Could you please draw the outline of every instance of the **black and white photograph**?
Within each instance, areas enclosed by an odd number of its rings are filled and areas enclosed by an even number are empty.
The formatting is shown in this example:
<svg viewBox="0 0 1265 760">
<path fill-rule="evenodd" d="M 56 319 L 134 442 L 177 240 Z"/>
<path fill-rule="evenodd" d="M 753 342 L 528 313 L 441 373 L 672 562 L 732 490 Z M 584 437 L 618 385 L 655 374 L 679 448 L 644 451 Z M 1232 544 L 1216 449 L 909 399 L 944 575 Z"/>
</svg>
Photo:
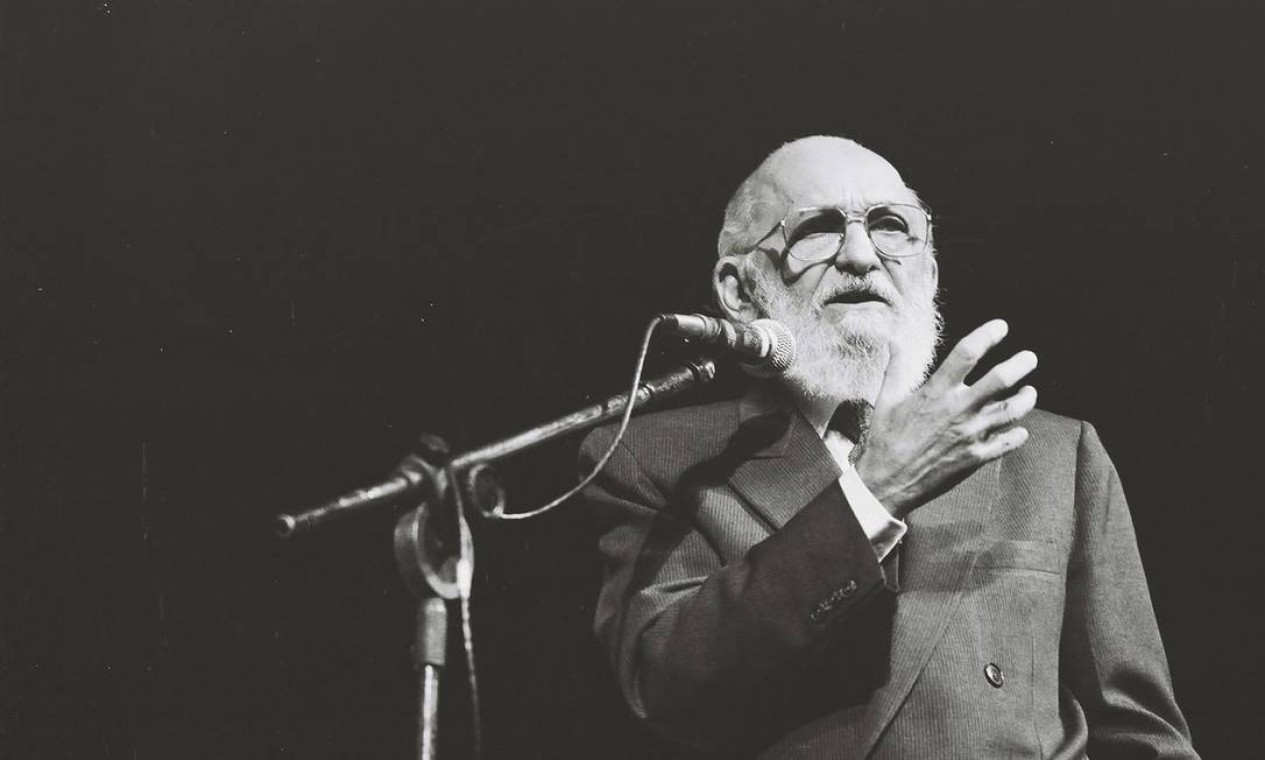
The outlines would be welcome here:
<svg viewBox="0 0 1265 760">
<path fill-rule="evenodd" d="M 824 760 L 1176 760 L 1256 757 L 1265 746 L 1261 539 L 1265 534 L 1265 5 L 1255 2 L 800 0 L 683 3 L 470 0 L 0 0 L 0 759 Z"/>
</svg>

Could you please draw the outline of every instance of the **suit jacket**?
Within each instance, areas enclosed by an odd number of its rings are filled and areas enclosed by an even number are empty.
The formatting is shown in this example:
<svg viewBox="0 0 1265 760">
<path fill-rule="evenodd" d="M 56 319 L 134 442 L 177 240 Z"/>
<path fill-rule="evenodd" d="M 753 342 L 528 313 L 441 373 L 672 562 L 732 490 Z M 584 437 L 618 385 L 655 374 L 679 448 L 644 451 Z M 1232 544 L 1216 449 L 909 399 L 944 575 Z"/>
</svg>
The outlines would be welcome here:
<svg viewBox="0 0 1265 760">
<path fill-rule="evenodd" d="M 881 566 L 838 486 L 839 468 L 809 423 L 778 393 L 767 385 L 741 399 L 636 418 L 604 471 L 585 492 L 601 523 L 605 575 L 594 622 L 632 711 L 662 733 L 727 757 L 796 758 L 1138 758 L 1196 758 L 1175 700 L 1127 508 L 1115 471 L 1091 425 L 1036 410 L 1024 421 L 1031 438 L 1022 448 L 982 467 L 951 491 L 915 510 L 896 560 Z M 614 438 L 611 427 L 592 432 L 581 448 L 582 469 L 588 471 Z"/>
</svg>

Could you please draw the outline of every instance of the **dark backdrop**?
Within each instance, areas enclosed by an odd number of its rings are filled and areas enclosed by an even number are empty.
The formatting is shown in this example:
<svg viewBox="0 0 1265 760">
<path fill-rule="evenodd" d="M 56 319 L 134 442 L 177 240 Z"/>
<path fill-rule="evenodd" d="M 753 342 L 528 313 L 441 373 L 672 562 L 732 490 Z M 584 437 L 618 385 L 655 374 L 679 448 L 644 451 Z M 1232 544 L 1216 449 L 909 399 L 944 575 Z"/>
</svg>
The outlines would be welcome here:
<svg viewBox="0 0 1265 760">
<path fill-rule="evenodd" d="M 1179 698 L 1206 757 L 1238 757 L 1259 744 L 1261 478 L 1262 170 L 1263 5 L 1253 2 L 611 2 L 403 0 L 30 0 L 0 4 L 0 333 L 0 448 L 0 755 L 17 758 L 407 757 L 412 739 L 413 682 L 407 659 L 412 604 L 392 565 L 389 514 L 287 544 L 270 537 L 269 519 L 370 481 L 392 465 L 421 430 L 445 435 L 458 450 L 494 439 L 622 388 L 643 323 L 656 311 L 692 308 L 704 298 L 720 210 L 738 180 L 779 142 L 808 133 L 847 133 L 892 159 L 936 211 L 951 340 L 994 315 L 1011 320 L 1011 346 L 1036 349 L 1043 407 L 1097 424 L 1127 487 Z M 599 569 L 581 505 L 529 524 L 480 527 L 475 612 L 489 758 L 666 757 L 628 717 L 588 630 Z M 527 507 L 573 482 L 573 440 L 504 468 L 514 502 Z M 446 695 L 450 757 L 465 752 L 461 686 Z"/>
</svg>

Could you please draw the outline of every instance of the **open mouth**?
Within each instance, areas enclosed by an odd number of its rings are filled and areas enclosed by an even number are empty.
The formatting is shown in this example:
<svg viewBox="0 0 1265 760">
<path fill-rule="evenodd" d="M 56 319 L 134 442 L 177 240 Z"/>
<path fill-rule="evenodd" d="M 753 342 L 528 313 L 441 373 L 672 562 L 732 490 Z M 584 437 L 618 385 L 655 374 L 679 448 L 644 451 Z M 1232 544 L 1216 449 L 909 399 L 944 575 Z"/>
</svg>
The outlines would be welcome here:
<svg viewBox="0 0 1265 760">
<path fill-rule="evenodd" d="M 875 292 L 868 290 L 860 289 L 837 293 L 826 300 L 825 305 L 837 304 L 854 305 L 869 303 L 888 304 L 888 301 Z"/>
</svg>

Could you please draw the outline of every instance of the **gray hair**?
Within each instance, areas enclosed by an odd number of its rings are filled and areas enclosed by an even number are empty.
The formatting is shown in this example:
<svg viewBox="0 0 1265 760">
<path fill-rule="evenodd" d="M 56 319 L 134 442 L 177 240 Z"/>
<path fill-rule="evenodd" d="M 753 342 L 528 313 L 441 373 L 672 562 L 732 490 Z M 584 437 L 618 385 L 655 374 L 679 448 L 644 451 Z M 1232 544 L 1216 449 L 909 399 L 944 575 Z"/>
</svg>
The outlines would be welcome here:
<svg viewBox="0 0 1265 760">
<path fill-rule="evenodd" d="M 786 203 L 789 199 L 781 188 L 772 179 L 769 172 L 762 170 L 767 160 L 740 185 L 726 206 L 717 245 L 719 256 L 738 255 L 746 252 L 755 242 L 753 235 L 760 234 L 752 230 L 771 228 L 778 220 L 770 201 Z"/>
</svg>

